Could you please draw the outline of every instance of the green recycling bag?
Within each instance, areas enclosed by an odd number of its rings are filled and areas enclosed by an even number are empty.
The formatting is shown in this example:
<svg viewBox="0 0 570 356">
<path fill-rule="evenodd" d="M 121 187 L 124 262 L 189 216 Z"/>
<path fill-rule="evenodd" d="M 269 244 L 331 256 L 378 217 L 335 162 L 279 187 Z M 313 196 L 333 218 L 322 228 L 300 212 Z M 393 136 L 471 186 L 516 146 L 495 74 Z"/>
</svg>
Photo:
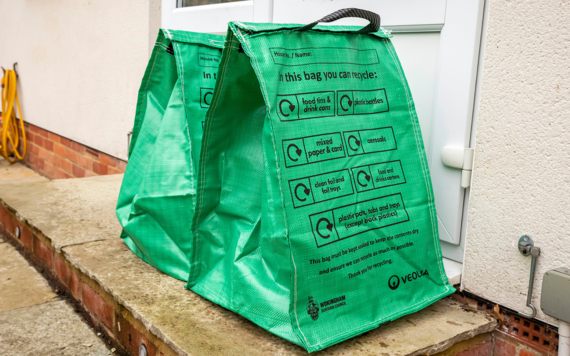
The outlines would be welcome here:
<svg viewBox="0 0 570 356">
<path fill-rule="evenodd" d="M 192 252 L 192 238 L 191 227 L 196 199 L 197 170 L 205 115 L 211 99 L 224 41 L 224 36 L 161 29 L 144 76 L 139 93 L 135 120 L 129 152 L 129 160 L 121 188 L 116 211 L 119 221 L 123 227 L 122 237 L 129 248 L 142 259 L 164 272 L 179 279 L 187 280 Z"/>
<path fill-rule="evenodd" d="M 453 292 L 443 268 L 431 182 L 419 124 L 408 85 L 388 33 L 379 27 L 379 15 L 356 9 L 344 9 L 319 21 L 327 22 L 347 16 L 365 17 L 372 22 L 364 28 L 340 26 L 242 23 L 230 22 L 211 106 L 207 112 L 200 162 L 196 211 L 193 224 L 194 244 L 188 287 L 208 299 L 240 314 L 273 333 L 312 351 L 319 350 L 421 309 Z"/>
</svg>

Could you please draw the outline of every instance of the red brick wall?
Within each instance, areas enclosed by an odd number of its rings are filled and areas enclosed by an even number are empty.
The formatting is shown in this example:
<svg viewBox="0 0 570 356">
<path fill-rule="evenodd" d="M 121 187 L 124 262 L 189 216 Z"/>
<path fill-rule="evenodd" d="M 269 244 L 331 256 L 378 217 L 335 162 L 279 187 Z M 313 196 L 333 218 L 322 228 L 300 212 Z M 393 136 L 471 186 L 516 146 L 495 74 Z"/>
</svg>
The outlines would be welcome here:
<svg viewBox="0 0 570 356">
<path fill-rule="evenodd" d="M 51 179 L 78 178 L 102 175 L 115 174 L 124 173 L 126 166 L 126 162 L 74 141 L 68 139 L 57 134 L 50 132 L 31 124 L 26 124 L 26 131 L 28 147 L 28 151 L 25 163 L 37 172 Z"/>
<path fill-rule="evenodd" d="M 546 356 L 556 356 L 558 353 L 558 334 L 556 330 L 553 326 L 531 319 L 527 319 L 511 311 L 498 306 L 493 303 L 480 298 L 474 299 L 473 295 L 464 295 L 460 292 L 456 292 L 452 296 L 455 300 L 464 305 L 465 310 L 482 311 L 486 312 L 488 316 L 493 317 L 500 322 L 493 332 L 493 353 L 488 352 L 489 345 L 484 346 L 480 345 L 457 355 L 458 356 Z"/>
</svg>

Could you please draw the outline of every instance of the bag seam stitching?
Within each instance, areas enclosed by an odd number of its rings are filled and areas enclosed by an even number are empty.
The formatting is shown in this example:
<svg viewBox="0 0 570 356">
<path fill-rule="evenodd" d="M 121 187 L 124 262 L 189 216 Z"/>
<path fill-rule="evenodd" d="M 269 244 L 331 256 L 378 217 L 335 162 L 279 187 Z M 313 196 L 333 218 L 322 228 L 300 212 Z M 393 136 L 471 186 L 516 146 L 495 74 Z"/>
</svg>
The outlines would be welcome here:
<svg viewBox="0 0 570 356">
<path fill-rule="evenodd" d="M 250 58 L 255 65 L 259 75 L 256 75 L 262 86 L 262 93 L 265 99 L 267 111 L 266 115 L 269 119 L 271 127 L 273 151 L 275 156 L 275 162 L 277 171 L 279 187 L 282 203 L 285 204 L 279 164 L 279 158 L 277 154 L 277 149 L 275 141 L 275 135 L 273 123 L 271 117 L 271 103 L 270 103 L 266 85 L 260 69 L 256 56 L 250 56 Z M 289 232 L 287 222 L 287 215 L 285 206 L 282 206 L 285 231 L 285 235 L 289 248 L 289 252 L 292 263 L 294 275 L 293 288 L 293 309 L 298 328 L 301 333 L 306 344 L 310 345 L 306 337 L 300 328 L 296 310 L 297 308 L 297 270 L 293 252 L 290 243 Z M 253 53 L 249 44 L 237 26 L 236 29 L 243 41 L 249 52 Z M 290 296 L 291 292 L 289 292 Z"/>
<path fill-rule="evenodd" d="M 196 223 L 193 230 L 194 250 L 194 262 L 191 263 L 191 268 L 196 265 L 199 269 L 197 276 L 195 271 L 193 271 L 189 274 L 189 279 L 191 275 L 195 280 L 201 273 L 202 268 L 200 264 L 195 264 L 199 257 L 197 256 L 200 239 L 198 224 L 202 215 L 204 198 L 204 194 L 200 194 L 200 202 L 197 207 Z M 203 152 L 204 158 L 203 162 L 201 162 L 199 174 L 199 182 L 205 179 L 206 163 L 210 139 L 210 134 L 212 125 L 208 117 L 208 112 L 205 118 L 207 129 L 206 135 L 203 135 L 202 147 L 206 149 Z M 219 85 L 220 90 L 225 82 L 225 75 L 229 61 L 229 57 L 224 65 L 221 77 L 221 81 Z M 219 101 L 219 94 L 212 99 L 215 101 L 208 111 L 213 113 L 216 109 Z M 235 37 L 231 37 L 230 48 Z"/>
</svg>

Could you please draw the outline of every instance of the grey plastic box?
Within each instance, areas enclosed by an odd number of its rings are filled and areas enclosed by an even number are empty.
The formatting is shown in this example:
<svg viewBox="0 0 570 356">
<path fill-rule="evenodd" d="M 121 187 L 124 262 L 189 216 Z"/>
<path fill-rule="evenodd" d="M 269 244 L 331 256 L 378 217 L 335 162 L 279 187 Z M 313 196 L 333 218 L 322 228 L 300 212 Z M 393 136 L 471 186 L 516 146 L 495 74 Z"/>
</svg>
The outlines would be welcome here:
<svg viewBox="0 0 570 356">
<path fill-rule="evenodd" d="M 541 297 L 541 308 L 544 313 L 555 318 L 570 323 L 570 268 L 558 268 L 556 269 L 547 271 L 544 275 L 543 279 Z"/>
</svg>

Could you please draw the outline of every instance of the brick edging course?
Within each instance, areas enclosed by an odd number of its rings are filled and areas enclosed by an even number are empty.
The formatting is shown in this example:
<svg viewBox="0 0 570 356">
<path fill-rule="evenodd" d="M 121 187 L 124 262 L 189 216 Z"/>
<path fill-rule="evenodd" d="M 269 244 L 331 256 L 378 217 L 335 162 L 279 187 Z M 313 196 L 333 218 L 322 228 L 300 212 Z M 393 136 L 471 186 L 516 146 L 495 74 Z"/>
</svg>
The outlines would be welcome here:
<svg viewBox="0 0 570 356">
<path fill-rule="evenodd" d="M 81 178 L 101 175 L 118 174 L 124 173 L 126 168 L 127 162 L 118 158 L 111 156 L 100 151 L 41 128 L 25 122 L 28 150 L 24 163 L 35 171 L 51 179 Z"/>
</svg>

